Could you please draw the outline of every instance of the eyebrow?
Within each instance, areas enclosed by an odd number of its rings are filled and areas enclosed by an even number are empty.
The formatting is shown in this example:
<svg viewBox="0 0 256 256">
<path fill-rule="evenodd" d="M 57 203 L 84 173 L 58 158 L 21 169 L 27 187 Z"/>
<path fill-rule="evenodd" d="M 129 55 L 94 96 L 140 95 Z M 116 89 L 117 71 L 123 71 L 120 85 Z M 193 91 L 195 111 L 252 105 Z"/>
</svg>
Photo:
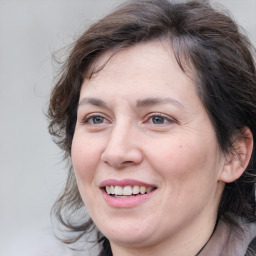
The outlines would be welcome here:
<svg viewBox="0 0 256 256">
<path fill-rule="evenodd" d="M 154 106 L 154 105 L 165 104 L 170 103 L 177 106 L 179 108 L 183 109 L 184 107 L 185 106 L 178 101 L 172 98 L 167 97 L 165 98 L 148 98 L 140 100 L 138 100 L 136 106 L 140 108 Z"/>
<path fill-rule="evenodd" d="M 141 108 L 146 107 L 150 107 L 155 105 L 164 104 L 170 103 L 177 106 L 179 108 L 183 109 L 184 107 L 180 102 L 172 98 L 167 97 L 165 98 L 159 98 L 149 97 L 151 98 L 141 99 L 137 100 L 136 105 L 136 107 Z M 82 105 L 84 105 L 88 104 L 100 107 L 109 108 L 109 107 L 103 100 L 96 98 L 86 97 L 88 98 L 84 98 L 79 102 L 78 107 Z"/>
<path fill-rule="evenodd" d="M 84 98 L 79 102 L 78 107 L 82 105 L 88 104 L 101 107 L 108 108 L 109 108 L 105 102 L 104 101 L 97 98 Z"/>
</svg>

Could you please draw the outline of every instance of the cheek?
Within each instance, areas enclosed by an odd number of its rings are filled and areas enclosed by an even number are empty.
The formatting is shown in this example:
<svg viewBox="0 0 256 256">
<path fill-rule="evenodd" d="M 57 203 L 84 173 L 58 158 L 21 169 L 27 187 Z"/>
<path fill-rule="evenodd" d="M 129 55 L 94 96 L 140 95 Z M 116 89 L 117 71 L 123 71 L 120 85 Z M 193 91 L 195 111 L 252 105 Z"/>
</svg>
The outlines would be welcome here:
<svg viewBox="0 0 256 256">
<path fill-rule="evenodd" d="M 99 161 L 99 157 L 98 150 L 94 147 L 95 143 L 90 143 L 90 141 L 81 136 L 74 135 L 72 144 L 71 153 L 72 162 L 74 170 L 79 191 L 83 201 L 86 206 L 88 211 L 91 209 L 91 205 L 93 201 L 95 194 L 96 187 L 94 183 L 94 179 L 97 167 Z"/>
<path fill-rule="evenodd" d="M 95 143 L 91 144 L 89 140 L 84 139 L 80 136 L 74 136 L 72 144 L 71 153 L 72 162 L 76 176 L 78 184 L 79 186 L 80 182 L 89 182 L 92 180 L 96 167 L 97 164 L 100 158 L 98 151 L 95 147 Z"/>
<path fill-rule="evenodd" d="M 207 182 L 215 177 L 216 173 L 214 169 L 218 170 L 218 163 L 216 160 L 215 162 L 216 156 L 213 144 L 211 148 L 206 147 L 205 144 L 198 139 L 196 140 L 186 137 L 182 139 L 173 139 L 171 143 L 162 143 L 160 148 L 152 159 L 156 160 L 151 162 L 154 166 L 167 181 L 175 183 L 175 185 L 180 184 L 178 185 L 182 186 L 186 183 L 186 187 L 190 182 L 193 187 L 195 186 L 193 185 L 198 183 L 194 181 L 197 181 L 203 183 Z"/>
<path fill-rule="evenodd" d="M 164 186 L 164 194 L 162 203 L 160 202 L 166 211 L 171 212 L 178 218 L 184 215 L 184 210 L 194 216 L 205 207 L 209 204 L 215 205 L 216 193 L 218 184 L 217 181 L 217 175 L 219 166 L 217 161 L 215 159 L 216 155 L 212 149 L 204 146 L 204 144 L 200 144 L 199 140 L 195 141 L 184 138 L 182 141 L 180 139 L 176 144 L 173 140 L 172 147 L 165 145 L 158 150 L 157 157 L 152 165 L 154 164 L 154 168 L 162 178 Z"/>
</svg>

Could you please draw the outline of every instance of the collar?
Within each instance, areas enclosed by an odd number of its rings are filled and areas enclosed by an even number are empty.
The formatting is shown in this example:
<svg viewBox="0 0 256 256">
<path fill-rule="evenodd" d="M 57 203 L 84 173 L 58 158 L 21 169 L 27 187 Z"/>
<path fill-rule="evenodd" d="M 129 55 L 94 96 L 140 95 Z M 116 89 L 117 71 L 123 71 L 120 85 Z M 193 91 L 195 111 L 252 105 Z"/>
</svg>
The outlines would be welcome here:
<svg viewBox="0 0 256 256">
<path fill-rule="evenodd" d="M 236 220 L 242 228 L 234 227 L 227 225 L 221 218 L 218 224 L 215 231 L 210 239 L 204 248 L 199 255 L 200 256 L 245 256 L 248 246 L 252 240 L 256 237 L 256 223 L 248 223 L 240 218 Z"/>
</svg>

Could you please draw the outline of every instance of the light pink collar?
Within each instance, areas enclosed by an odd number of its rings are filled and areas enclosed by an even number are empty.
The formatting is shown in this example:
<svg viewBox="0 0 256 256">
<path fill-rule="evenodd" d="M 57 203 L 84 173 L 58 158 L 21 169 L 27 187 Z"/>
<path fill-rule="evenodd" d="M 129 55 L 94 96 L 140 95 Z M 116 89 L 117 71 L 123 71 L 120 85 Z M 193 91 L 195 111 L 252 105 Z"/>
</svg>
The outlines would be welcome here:
<svg viewBox="0 0 256 256">
<path fill-rule="evenodd" d="M 244 256 L 249 244 L 256 235 L 256 223 L 247 223 L 239 219 L 238 221 L 242 229 L 230 227 L 221 220 L 219 222 L 216 229 L 211 238 L 199 255 L 200 256 Z"/>
</svg>

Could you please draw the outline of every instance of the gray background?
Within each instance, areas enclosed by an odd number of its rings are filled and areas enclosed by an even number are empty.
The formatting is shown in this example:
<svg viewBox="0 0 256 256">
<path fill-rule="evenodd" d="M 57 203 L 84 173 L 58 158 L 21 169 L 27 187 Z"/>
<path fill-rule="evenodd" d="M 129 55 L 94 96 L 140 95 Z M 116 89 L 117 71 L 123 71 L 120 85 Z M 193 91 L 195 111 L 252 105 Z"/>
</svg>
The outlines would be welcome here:
<svg viewBox="0 0 256 256">
<path fill-rule="evenodd" d="M 0 0 L 0 134 L 1 138 L 0 145 L 0 239 L 1 243 L 0 255 L 7 255 L 7 249 L 11 247 L 19 240 L 41 230 L 50 229 L 50 220 L 49 215 L 51 206 L 64 184 L 66 172 L 61 153 L 51 140 L 47 130 L 47 120 L 45 116 L 50 90 L 54 83 L 53 78 L 57 74 L 58 66 L 52 60 L 52 53 L 56 52 L 73 41 L 88 25 L 122 2 L 121 0 L 40 0 Z M 245 28 L 252 41 L 256 44 L 256 0 L 219 0 L 218 2 L 227 7 L 241 26 Z"/>
</svg>

